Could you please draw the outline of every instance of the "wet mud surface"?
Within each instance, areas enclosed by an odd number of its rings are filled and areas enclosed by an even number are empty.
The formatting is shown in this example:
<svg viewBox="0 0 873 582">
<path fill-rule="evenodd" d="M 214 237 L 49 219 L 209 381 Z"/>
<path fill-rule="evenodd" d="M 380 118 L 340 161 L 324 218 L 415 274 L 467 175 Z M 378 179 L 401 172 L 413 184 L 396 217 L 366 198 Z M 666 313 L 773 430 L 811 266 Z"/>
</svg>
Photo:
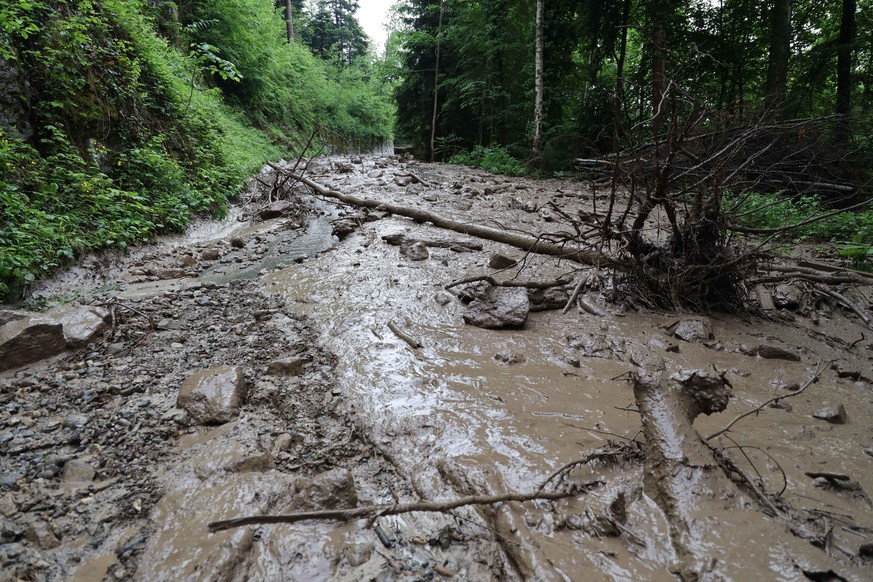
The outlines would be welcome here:
<svg viewBox="0 0 873 582">
<path fill-rule="evenodd" d="M 873 507 L 873 343 L 859 319 L 823 302 L 808 316 L 790 312 L 791 322 L 710 313 L 709 317 L 636 311 L 606 300 L 617 292 L 593 282 L 583 290 L 581 308 L 530 312 L 522 329 L 484 329 L 463 323 L 467 307 L 447 285 L 474 274 L 502 280 L 544 281 L 589 276 L 576 265 L 376 212 L 367 215 L 301 194 L 300 208 L 285 218 L 249 221 L 253 207 L 235 209 L 225 223 L 198 225 L 188 236 L 163 240 L 120 257 L 91 258 L 32 292 L 48 304 L 70 300 L 111 305 L 116 315 L 114 330 L 79 351 L 0 376 L 0 499 L 2 579 L 44 580 L 426 580 L 443 579 L 634 580 L 711 579 L 873 579 Z M 579 182 L 507 179 L 463 168 L 365 157 L 360 164 L 324 160 L 309 177 L 348 194 L 431 210 L 447 217 L 536 233 L 565 231 L 558 213 L 595 212 L 607 195 Z M 781 494 L 775 513 L 712 461 L 702 460 L 686 485 L 671 487 L 679 508 L 668 505 L 651 486 L 677 477 L 644 453 L 645 436 L 630 374 L 662 377 L 697 368 L 725 377 L 733 395 L 724 412 L 693 419 L 693 428 L 662 435 L 683 468 L 697 462 L 686 447 L 775 396 L 798 391 L 819 367 L 825 370 L 801 394 L 760 410 L 709 442 L 767 495 Z M 598 451 L 611 453 L 561 473 L 549 487 L 575 487 L 583 493 L 570 499 L 459 509 L 449 514 L 414 513 L 346 523 L 328 522 L 253 526 L 209 535 L 207 523 L 239 516 L 533 491 L 562 466 Z M 216 365 L 240 366 L 249 392 L 238 418 L 219 426 L 198 426 L 175 401 L 185 377 Z M 502 271 L 488 267 L 497 253 L 519 263 Z M 421 346 L 414 349 L 388 326 L 390 322 Z M 815 544 L 788 530 L 802 523 Z M 400 238 L 424 242 L 417 246 L 388 244 Z M 342 242 L 330 234 L 345 219 Z M 422 182 L 399 185 L 411 171 Z M 676 520 L 693 524 L 680 532 Z"/>
</svg>

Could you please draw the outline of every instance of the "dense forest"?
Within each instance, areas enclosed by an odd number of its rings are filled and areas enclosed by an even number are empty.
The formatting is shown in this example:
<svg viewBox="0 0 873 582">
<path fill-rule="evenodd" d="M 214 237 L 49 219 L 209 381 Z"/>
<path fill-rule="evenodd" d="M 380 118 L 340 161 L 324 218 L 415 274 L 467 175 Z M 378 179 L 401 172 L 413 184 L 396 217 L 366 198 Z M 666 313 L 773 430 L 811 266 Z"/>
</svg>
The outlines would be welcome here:
<svg viewBox="0 0 873 582">
<path fill-rule="evenodd" d="M 869 0 L 670 2 L 619 1 L 407 0 L 394 5 L 385 51 L 373 47 L 356 19 L 357 0 L 224 0 L 177 3 L 167 0 L 13 0 L 0 6 L 0 216 L 0 296 L 16 297 L 29 282 L 89 250 L 126 246 L 161 232 L 182 230 L 194 213 L 221 214 L 226 202 L 266 160 L 299 155 L 314 134 L 316 147 L 363 150 L 392 138 L 411 146 L 419 158 L 481 166 L 500 173 L 547 175 L 581 171 L 584 178 L 611 176 L 616 188 L 644 191 L 653 207 L 697 189 L 701 216 L 743 194 L 741 207 L 762 206 L 757 226 L 775 227 L 833 206 L 845 208 L 865 200 L 873 155 L 873 13 Z M 842 241 L 865 262 L 871 255 L 873 220 L 869 211 L 835 218 L 810 234 Z M 783 206 L 772 199 L 789 193 Z"/>
</svg>

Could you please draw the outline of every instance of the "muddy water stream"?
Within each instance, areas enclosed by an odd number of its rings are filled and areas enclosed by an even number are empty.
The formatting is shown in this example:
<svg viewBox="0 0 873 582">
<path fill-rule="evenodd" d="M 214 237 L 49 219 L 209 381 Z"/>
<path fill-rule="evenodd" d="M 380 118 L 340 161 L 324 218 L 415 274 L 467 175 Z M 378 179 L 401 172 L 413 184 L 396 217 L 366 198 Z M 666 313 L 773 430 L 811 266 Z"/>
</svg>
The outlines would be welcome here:
<svg viewBox="0 0 873 582">
<path fill-rule="evenodd" d="M 717 344 L 684 343 L 665 331 L 678 316 L 632 313 L 596 318 L 586 313 L 550 311 L 531 315 L 524 330 L 494 331 L 464 325 L 458 300 L 441 305 L 442 286 L 465 275 L 490 272 L 485 266 L 492 251 L 519 255 L 517 251 L 487 242 L 483 252 L 465 253 L 431 246 L 429 260 L 413 263 L 380 239 L 399 232 L 425 240 L 464 238 L 403 220 L 385 219 L 365 226 L 341 245 L 306 263 L 265 276 L 266 291 L 282 296 L 320 324 L 323 342 L 339 356 L 339 375 L 348 407 L 425 498 L 440 499 L 463 493 L 451 484 L 475 476 L 492 492 L 534 490 L 553 470 L 612 439 L 639 437 L 640 423 L 625 373 L 703 368 L 725 370 L 737 396 L 725 413 L 697 421 L 701 433 L 710 434 L 738 414 L 773 396 L 781 387 L 805 382 L 818 362 L 848 357 L 856 368 L 870 370 L 870 361 L 810 339 L 805 321 L 792 327 L 723 316 L 712 321 Z M 814 388 L 791 403 L 790 410 L 766 409 L 730 435 L 748 448 L 746 467 L 759 472 L 769 491 L 786 487 L 789 503 L 850 516 L 863 526 L 873 526 L 868 505 L 814 488 L 805 471 L 828 471 L 850 475 L 868 492 L 873 486 L 870 457 L 861 452 L 872 441 L 870 385 L 839 379 L 830 370 Z M 593 569 L 616 579 L 668 578 L 673 557 L 659 510 L 644 497 L 633 504 L 632 528 L 644 546 L 588 535 L 533 509 L 522 517 L 527 529 L 518 536 L 554 573 L 572 580 L 588 579 Z M 798 575 L 768 543 L 769 534 L 732 517 L 715 502 L 702 517 L 721 530 L 722 546 L 711 553 L 725 564 L 720 572 L 741 578 L 755 572 L 789 580 Z M 739 353 L 740 346 L 765 343 L 789 347 L 802 353 L 800 362 L 760 359 Z M 853 417 L 846 425 L 834 425 L 811 418 L 826 402 L 843 404 Z M 521 279 L 559 273 L 568 266 L 533 258 Z M 847 330 L 844 321 L 824 320 L 819 326 L 834 337 L 860 336 L 861 328 Z M 414 351 L 388 329 L 387 322 L 393 321 L 424 346 Z M 595 505 L 613 497 L 623 478 L 606 474 L 617 480 L 592 496 Z M 579 338 L 592 349 L 578 350 Z"/>
<path fill-rule="evenodd" d="M 365 223 L 340 243 L 332 234 L 331 223 L 345 212 L 324 201 L 311 200 L 312 216 L 303 230 L 290 229 L 280 220 L 249 224 L 230 219 L 160 243 L 172 249 L 227 243 L 232 236 L 246 239 L 247 247 L 201 267 L 196 277 L 145 278 L 128 269 L 116 297 L 132 301 L 177 294 L 194 296 L 238 284 L 272 306 L 276 301 L 309 321 L 336 363 L 312 365 L 305 379 L 321 378 L 334 365 L 336 388 L 316 397 L 318 423 L 330 416 L 321 408 L 338 405 L 377 454 L 362 454 L 355 474 L 361 500 L 380 503 L 451 499 L 462 495 L 533 491 L 555 470 L 612 441 L 643 440 L 628 372 L 670 373 L 690 369 L 721 370 L 733 386 L 734 397 L 725 413 L 697 419 L 696 430 L 707 435 L 788 387 L 803 385 L 820 361 L 842 360 L 845 368 L 873 378 L 870 340 L 857 342 L 864 328 L 836 312 L 822 313 L 816 325 L 800 315 L 790 324 L 712 315 L 712 340 L 686 343 L 670 334 L 672 324 L 688 315 L 625 311 L 592 292 L 585 299 L 605 314 L 601 318 L 580 310 L 531 312 L 524 329 L 488 330 L 463 324 L 463 304 L 443 288 L 453 281 L 473 274 L 496 274 L 486 266 L 494 252 L 522 259 L 521 251 L 485 240 L 481 251 L 461 252 L 450 244 L 428 245 L 429 258 L 415 262 L 381 238 L 395 233 L 442 244 L 469 238 L 391 216 Z M 292 510 L 285 497 L 298 486 L 290 469 L 279 473 L 264 454 L 263 435 L 298 430 L 279 415 L 272 426 L 255 408 L 237 423 L 185 433 L 173 447 L 179 462 L 158 468 L 164 494 L 150 515 L 151 530 L 136 579 L 373 579 L 419 579 L 388 568 L 391 563 L 439 564 L 458 579 L 673 580 L 676 558 L 665 513 L 642 489 L 644 476 L 641 462 L 577 468 L 567 477 L 572 483 L 597 484 L 577 499 L 506 506 L 494 511 L 459 510 L 455 515 L 413 514 L 376 520 L 395 545 L 384 548 L 366 523 L 316 523 L 243 529 L 207 537 L 203 532 L 210 519 Z M 767 408 L 741 422 L 717 444 L 730 451 L 744 471 L 757 474 L 767 492 L 785 491 L 783 499 L 793 507 L 824 515 L 833 522 L 832 552 L 858 555 L 873 518 L 869 500 L 820 487 L 806 473 L 846 474 L 866 492 L 873 491 L 873 404 L 873 387 L 826 369 L 819 382 L 781 408 Z M 409 169 L 371 157 L 350 174 L 327 174 L 318 179 L 351 194 L 433 209 L 449 216 L 493 225 L 510 223 L 535 233 L 555 227 L 539 213 L 520 210 L 516 199 L 590 210 L 598 195 L 587 196 L 579 183 L 520 181 L 493 195 L 487 189 L 506 184 L 499 178 L 448 166 L 418 165 L 414 170 L 433 186 L 399 188 L 391 174 Z M 817 571 L 816 550 L 806 542 L 771 544 L 786 529 L 777 523 L 750 522 L 725 499 L 712 499 L 687 510 L 712 527 L 719 542 L 702 550 L 713 557 L 714 579 L 804 579 L 802 570 Z M 113 280 L 113 267 L 98 275 L 86 266 L 43 286 L 43 295 L 103 286 Z M 564 261 L 528 256 L 519 279 L 549 280 L 578 268 Z M 99 579 L 116 561 L 109 544 L 76 572 L 77 579 Z M 275 329 L 270 340 L 251 349 L 281 353 L 280 340 L 300 344 L 282 317 L 260 326 Z M 742 353 L 756 344 L 781 347 L 799 354 L 800 361 L 763 359 Z M 305 386 L 257 383 L 253 400 L 272 390 L 293 402 Z M 812 417 L 829 403 L 849 411 L 846 424 L 833 424 Z M 603 524 L 617 498 L 626 499 L 626 515 L 618 532 Z M 872 579 L 868 565 L 854 559 L 842 575 L 856 580 Z M 317 427 L 327 442 L 353 438 L 346 427 Z M 444 548 L 428 544 L 451 524 L 460 536 Z M 391 321 L 423 345 L 414 351 L 387 327 Z M 402 480 L 386 480 L 374 457 L 387 459 Z M 173 393 L 150 397 L 169 411 L 175 400 Z M 145 252 L 132 256 L 144 273 L 152 260 Z M 232 330 L 216 317 L 215 328 L 225 335 Z M 245 470 L 221 468 L 248 463 Z"/>
</svg>

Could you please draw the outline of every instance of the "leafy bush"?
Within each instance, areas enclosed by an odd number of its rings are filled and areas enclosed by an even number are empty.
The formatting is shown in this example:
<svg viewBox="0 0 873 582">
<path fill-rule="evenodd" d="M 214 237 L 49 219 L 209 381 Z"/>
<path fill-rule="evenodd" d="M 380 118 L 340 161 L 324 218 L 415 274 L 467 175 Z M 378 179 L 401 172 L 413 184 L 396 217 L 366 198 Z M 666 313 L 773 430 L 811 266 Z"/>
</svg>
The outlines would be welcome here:
<svg viewBox="0 0 873 582">
<path fill-rule="evenodd" d="M 521 176 L 526 174 L 524 163 L 518 159 L 511 156 L 505 148 L 476 146 L 473 150 L 461 152 L 454 155 L 449 159 L 449 163 L 477 167 L 491 172 L 511 176 Z"/>
</svg>

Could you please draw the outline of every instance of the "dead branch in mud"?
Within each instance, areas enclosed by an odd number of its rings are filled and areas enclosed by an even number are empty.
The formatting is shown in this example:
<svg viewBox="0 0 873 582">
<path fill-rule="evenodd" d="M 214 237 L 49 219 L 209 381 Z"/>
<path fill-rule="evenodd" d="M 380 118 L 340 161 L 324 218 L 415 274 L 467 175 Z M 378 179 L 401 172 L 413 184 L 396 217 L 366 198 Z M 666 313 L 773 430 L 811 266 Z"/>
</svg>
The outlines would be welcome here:
<svg viewBox="0 0 873 582">
<path fill-rule="evenodd" d="M 413 350 L 420 349 L 422 346 L 422 344 L 400 329 L 392 320 L 387 323 L 387 327 L 399 338 L 409 345 Z"/>
<path fill-rule="evenodd" d="M 282 515 L 251 516 L 208 523 L 209 533 L 250 525 L 289 523 L 311 520 L 332 520 L 347 521 L 353 519 L 368 518 L 417 512 L 433 512 L 444 513 L 461 507 L 473 505 L 491 505 L 508 502 L 524 502 L 538 500 L 556 500 L 577 496 L 581 491 L 575 490 L 557 492 L 545 492 L 539 491 L 529 493 L 511 493 L 489 496 L 470 496 L 444 502 L 419 502 L 389 505 L 375 505 L 344 509 L 311 511 Z"/>
<path fill-rule="evenodd" d="M 856 314 L 872 331 L 873 329 L 873 319 L 854 303 L 849 300 L 842 294 L 830 289 L 825 288 L 817 284 L 815 288 L 816 291 L 834 299 Z"/>
<path fill-rule="evenodd" d="M 429 211 L 399 205 L 383 201 L 360 198 L 333 190 L 299 174 L 291 174 L 293 178 L 309 187 L 317 194 L 338 200 L 343 203 L 364 208 L 377 209 L 408 218 L 421 223 L 431 223 L 437 227 L 452 231 L 502 243 L 527 251 L 556 257 L 582 264 L 608 266 L 618 270 L 624 269 L 621 263 L 599 252 L 580 248 L 577 246 L 561 244 L 547 240 L 542 236 L 536 237 L 497 229 L 477 224 L 450 219 Z M 288 172 L 276 165 L 277 171 Z"/>
<path fill-rule="evenodd" d="M 713 433 L 705 438 L 706 441 L 710 441 L 716 437 L 726 433 L 738 422 L 747 417 L 757 413 L 767 406 L 778 401 L 797 396 L 805 391 L 808 387 L 817 382 L 820 376 L 830 362 L 823 364 L 819 360 L 812 375 L 802 387 L 796 391 L 791 393 L 774 397 L 768 400 L 751 410 L 741 414 L 736 417 L 723 428 Z"/>
<path fill-rule="evenodd" d="M 475 275 L 452 282 L 443 288 L 447 290 L 460 285 L 478 282 L 485 282 L 495 287 L 518 287 L 530 289 L 543 289 L 567 285 L 572 282 L 572 279 L 561 278 L 551 281 L 499 281 L 489 275 Z"/>
</svg>

